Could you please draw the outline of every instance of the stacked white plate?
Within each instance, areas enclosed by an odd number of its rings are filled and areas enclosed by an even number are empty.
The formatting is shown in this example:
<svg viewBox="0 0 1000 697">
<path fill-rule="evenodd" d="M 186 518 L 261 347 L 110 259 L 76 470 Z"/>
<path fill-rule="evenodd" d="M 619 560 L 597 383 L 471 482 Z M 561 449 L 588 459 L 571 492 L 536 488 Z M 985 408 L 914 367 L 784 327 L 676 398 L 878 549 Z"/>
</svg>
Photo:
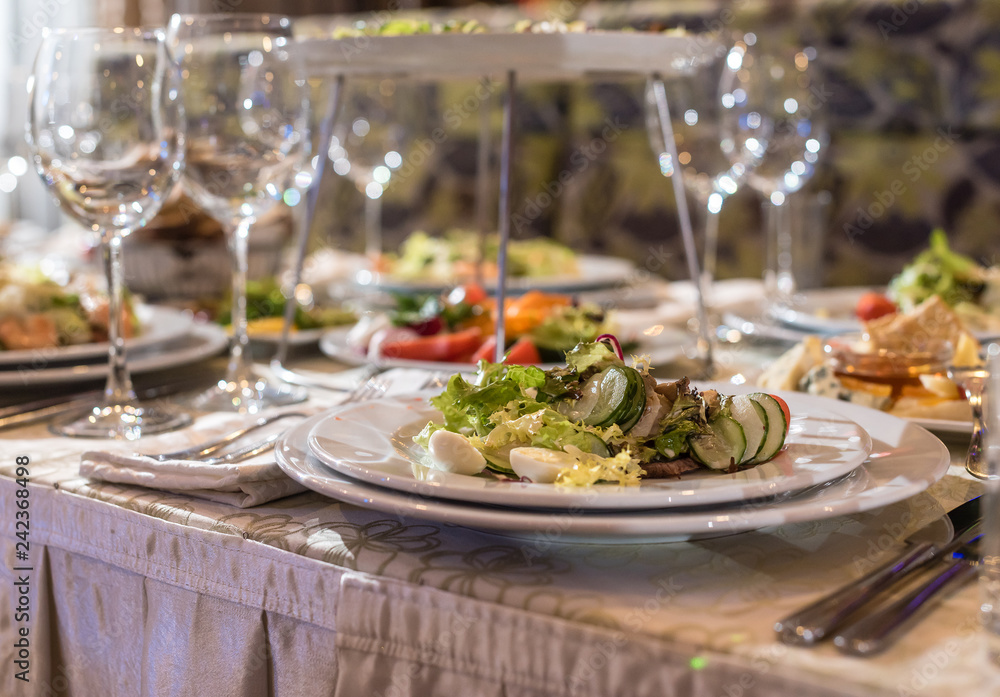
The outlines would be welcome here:
<svg viewBox="0 0 1000 697">
<path fill-rule="evenodd" d="M 142 330 L 134 337 L 126 340 L 126 355 L 129 368 L 135 374 L 185 365 L 215 355 L 224 349 L 228 341 L 225 331 L 216 325 L 195 322 L 190 313 L 166 307 L 139 305 L 134 308 Z M 98 342 L 54 348 L 0 351 L 0 387 L 7 388 L 103 380 L 108 374 L 108 342 Z"/>
<path fill-rule="evenodd" d="M 669 540 L 728 534 L 777 525 L 815 520 L 878 508 L 919 493 L 945 474 L 951 461 L 946 446 L 923 428 L 884 413 L 849 404 L 801 394 L 783 394 L 793 414 L 785 449 L 770 462 L 734 473 L 703 470 L 672 479 L 646 480 L 634 487 L 601 484 L 582 489 L 510 480 L 487 473 L 471 477 L 436 470 L 412 438 L 428 421 L 441 418 L 428 401 L 437 391 L 338 406 L 303 423 L 286 433 L 276 449 L 278 463 L 289 476 L 311 489 L 341 501 L 390 514 L 459 525 L 512 535 L 542 538 L 553 542 Z M 713 386 L 731 394 L 742 390 L 731 385 Z"/>
</svg>

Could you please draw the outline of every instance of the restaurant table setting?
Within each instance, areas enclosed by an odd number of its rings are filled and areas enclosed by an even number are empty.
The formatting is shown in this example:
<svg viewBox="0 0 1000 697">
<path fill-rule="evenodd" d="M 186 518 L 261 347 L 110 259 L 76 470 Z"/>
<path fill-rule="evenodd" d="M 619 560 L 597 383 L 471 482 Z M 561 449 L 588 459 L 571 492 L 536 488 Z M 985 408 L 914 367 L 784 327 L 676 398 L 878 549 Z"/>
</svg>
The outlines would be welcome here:
<svg viewBox="0 0 1000 697">
<path fill-rule="evenodd" d="M 787 201 L 810 177 L 829 140 L 821 113 L 799 107 L 814 87 L 810 52 L 770 56 L 750 33 L 720 50 L 687 34 L 560 31 L 364 36 L 379 45 L 354 61 L 329 35 L 305 36 L 286 17 L 175 15 L 164 32 L 47 31 L 36 70 L 28 135 L 41 172 L 59 205 L 101 236 L 108 306 L 107 341 L 0 353 L 0 386 L 59 386 L 72 401 L 75 383 L 107 378 L 106 386 L 60 407 L 57 399 L 1 411 L 0 514 L 5 541 L 0 603 L 26 612 L 0 615 L 0 665 L 29 669 L 16 637 L 31 636 L 30 682 L 16 683 L 17 694 L 635 695 L 988 695 L 1000 692 L 1000 670 L 988 662 L 974 583 L 980 553 L 966 503 L 985 488 L 966 468 L 972 424 L 961 420 L 944 442 L 921 421 L 889 414 L 868 401 L 756 386 L 766 365 L 790 361 L 782 351 L 825 328 L 807 323 L 829 311 L 776 312 L 803 297 L 786 262 L 796 232 Z M 432 400 L 483 357 L 500 362 L 512 336 L 515 296 L 566 294 L 552 303 L 613 321 L 636 352 L 627 369 L 620 341 L 603 328 L 580 345 L 606 343 L 630 381 L 619 396 L 638 422 L 659 379 L 690 377 L 695 389 L 743 398 L 762 426 L 755 448 L 718 466 L 622 486 L 605 480 L 576 488 L 516 475 L 449 471 L 417 442 L 427 423 L 442 417 Z M 614 256 L 578 255 L 576 273 L 509 276 L 510 184 L 514 98 L 519 79 L 574 79 L 605 71 L 645 76 L 649 142 L 674 190 L 690 281 L 665 282 Z M 488 288 L 406 272 L 401 260 L 382 248 L 380 196 L 403 161 L 395 149 L 366 169 L 357 152 L 380 125 L 352 115 L 351 136 L 333 126 L 356 84 L 401 66 L 419 80 L 498 74 L 504 78 L 497 260 Z M 232 256 L 231 332 L 169 307 L 134 304 L 140 332 L 127 338 L 121 239 L 146 223 L 181 180 L 195 201 L 224 228 Z M 698 259 L 668 103 L 679 100 L 669 76 L 693 71 L 704 59 L 728 110 L 700 121 L 694 101 L 685 108 L 681 137 L 730 147 L 711 176 L 687 178 L 706 214 L 704 255 L 713 256 L 719 208 L 745 180 L 774 207 L 764 281 L 714 278 L 714 259 Z M 319 182 L 328 163 L 345 176 L 366 194 L 366 255 L 336 270 L 369 304 L 355 324 L 291 336 Z M 247 324 L 248 240 L 254 223 L 280 202 L 304 204 L 279 335 L 253 337 Z M 383 336 L 349 352 L 348 337 L 382 311 L 381 300 L 458 291 L 468 326 L 437 337 L 423 315 L 401 328 L 383 314 Z M 136 101 L 112 137 L 95 140 L 84 122 L 109 105 L 100 89 Z M 449 346 L 463 331 L 477 343 L 421 361 L 384 350 L 402 330 L 411 346 Z M 229 345 L 225 374 L 206 381 L 196 368 Z M 328 85 L 328 104 L 310 110 L 306 72 Z M 141 183 L 100 206 L 97 193 L 112 190 L 120 171 Z M 134 390 L 131 374 L 171 374 L 174 383 Z M 269 366 L 252 359 L 263 344 L 277 351 Z M 817 605 L 830 594 L 859 613 Z M 776 440 L 769 437 L 767 410 L 754 395 L 770 400 Z M 306 158 L 314 138 L 331 157 Z M 169 51 L 180 70 L 157 71 Z M 859 587 L 876 595 L 877 605 L 862 604 Z M 382 98 L 396 89 L 377 81 Z"/>
<path fill-rule="evenodd" d="M 379 447 L 373 430 L 322 431 L 311 437 L 315 425 L 367 407 L 377 422 L 387 405 L 412 400 L 412 391 L 442 377 L 432 372 L 392 370 L 377 376 L 378 390 L 348 390 L 367 374 L 355 368 L 343 376 L 344 393 L 317 390 L 307 403 L 285 410 L 314 416 L 290 418 L 251 432 L 222 451 L 231 451 L 281 431 L 275 452 L 223 467 L 151 458 L 152 454 L 198 445 L 259 419 L 207 414 L 187 429 L 123 445 L 52 437 L 43 423 L 4 433 L 5 448 L 31 459 L 32 551 L 36 566 L 37 645 L 58 641 L 64 660 L 37 664 L 38 676 L 95 685 L 123 680 L 137 692 L 215 686 L 225 695 L 269 670 L 278 691 L 336 685 L 337 694 L 395 690 L 424 695 L 431 684 L 482 695 L 517 690 L 529 694 L 625 694 L 643 686 L 707 695 L 742 688 L 744 694 L 894 694 L 904 688 L 919 694 L 989 694 L 991 674 L 983 663 L 975 587 L 966 587 L 947 599 L 882 655 L 864 660 L 840 655 L 830 642 L 805 649 L 782 644 L 773 630 L 776 621 L 895 556 L 902 538 L 978 492 L 981 486 L 964 472 L 965 442 L 953 443 L 950 452 L 923 430 L 878 412 L 852 412 L 871 434 L 873 455 L 851 475 L 811 493 L 702 505 L 687 509 L 593 510 L 593 496 L 553 509 L 553 502 L 481 503 L 419 487 L 402 491 L 336 471 L 315 454 L 338 446 L 309 442 L 326 433 L 356 449 L 358 462 L 370 464 Z M 87 628 L 101 616 L 104 622 L 142 621 L 135 630 L 118 629 L 103 638 L 105 660 L 97 671 L 70 647 L 94 640 Z M 12 459 L 2 467 L 3 507 L 11 520 L 16 476 Z M 189 626 L 182 637 L 166 637 L 155 630 L 167 611 Z M 863 502 L 882 486 L 900 493 L 883 501 Z M 939 542 L 950 537 L 947 523 L 938 521 L 930 532 Z M 268 641 L 267 661 L 254 657 Z M 139 593 L 153 604 L 138 611 Z M 210 618 L 226 616 L 225 630 Z"/>
</svg>

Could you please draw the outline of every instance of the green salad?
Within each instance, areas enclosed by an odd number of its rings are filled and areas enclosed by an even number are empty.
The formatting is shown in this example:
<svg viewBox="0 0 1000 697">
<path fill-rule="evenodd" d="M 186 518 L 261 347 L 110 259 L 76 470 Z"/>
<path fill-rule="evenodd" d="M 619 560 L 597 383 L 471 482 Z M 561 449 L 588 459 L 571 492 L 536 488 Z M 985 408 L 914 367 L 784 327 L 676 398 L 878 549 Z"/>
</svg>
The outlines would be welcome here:
<svg viewBox="0 0 1000 697">
<path fill-rule="evenodd" d="M 404 240 L 398 255 L 387 254 L 382 260 L 381 267 L 391 275 L 403 279 L 431 280 L 448 282 L 476 277 L 476 264 L 480 256 L 480 237 L 477 231 L 454 229 L 437 238 L 423 231 L 415 231 Z M 510 277 L 544 277 L 570 275 L 578 273 L 575 253 L 566 246 L 547 238 L 534 238 L 523 240 L 510 240 L 508 247 L 508 273 Z M 493 234 L 488 236 L 483 251 L 483 274 L 486 279 L 495 278 L 500 236 Z"/>
<path fill-rule="evenodd" d="M 442 413 L 442 420 L 429 422 L 413 440 L 427 451 L 431 467 L 471 475 L 486 469 L 504 475 L 571 486 L 586 486 L 602 481 L 634 486 L 645 476 L 674 475 L 702 467 L 729 472 L 769 460 L 782 449 L 788 425 L 787 406 L 778 398 L 762 393 L 732 397 L 693 388 L 686 379 L 658 384 L 643 362 L 626 365 L 614 340 L 580 344 L 566 354 L 566 366 L 544 371 L 536 367 L 481 362 L 475 380 L 468 381 L 460 374 L 451 377 L 445 390 L 429 402 Z"/>
<path fill-rule="evenodd" d="M 903 312 L 909 312 L 931 296 L 936 295 L 953 309 L 971 331 L 1000 329 L 1000 270 L 995 267 L 984 267 L 973 259 L 951 249 L 945 232 L 939 228 L 932 232 L 928 248 L 920 253 L 889 282 L 888 295 Z"/>
</svg>

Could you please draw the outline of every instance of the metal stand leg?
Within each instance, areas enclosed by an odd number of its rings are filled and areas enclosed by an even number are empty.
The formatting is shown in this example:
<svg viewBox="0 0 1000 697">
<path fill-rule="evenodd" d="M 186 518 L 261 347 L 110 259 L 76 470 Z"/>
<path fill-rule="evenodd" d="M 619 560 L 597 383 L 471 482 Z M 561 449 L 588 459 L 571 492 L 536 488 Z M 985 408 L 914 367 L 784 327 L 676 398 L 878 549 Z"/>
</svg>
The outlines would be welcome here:
<svg viewBox="0 0 1000 697">
<path fill-rule="evenodd" d="M 663 140 L 673 166 L 672 180 L 689 273 L 695 292 L 699 333 L 699 349 L 705 361 L 705 370 L 709 375 L 714 369 L 713 344 L 701 286 L 701 273 L 683 181 L 683 176 L 679 163 L 664 83 L 661 75 L 655 72 L 652 76 L 654 94 Z"/>
<path fill-rule="evenodd" d="M 318 201 L 320 185 L 326 166 L 330 144 L 344 82 L 344 75 L 338 75 L 330 90 L 324 117 L 320 125 L 320 132 L 316 170 L 309 188 L 306 193 L 305 208 L 298 217 L 298 224 L 296 246 L 293 269 L 292 297 L 286 300 L 281 336 L 275 355 L 271 362 L 271 370 L 281 379 L 290 383 L 311 386 L 322 386 L 299 375 L 285 367 L 284 363 L 287 359 L 289 336 L 294 320 L 296 305 L 294 292 L 300 283 L 311 225 L 314 218 Z"/>
<path fill-rule="evenodd" d="M 499 234 L 497 290 L 496 295 L 497 308 L 496 341 L 494 362 L 502 362 L 505 346 L 505 302 L 507 279 L 507 257 L 510 228 L 510 187 L 513 138 L 513 112 L 515 101 L 516 76 L 514 71 L 507 71 L 507 91 L 504 103 L 500 170 L 498 230 Z"/>
<path fill-rule="evenodd" d="M 493 231 L 489 213 L 490 186 L 489 175 L 491 168 L 491 118 L 490 99 L 488 95 L 479 103 L 480 117 L 478 141 L 476 183 L 475 198 L 475 211 L 477 228 L 479 236 L 479 256 L 476 266 L 476 280 L 480 285 L 484 284 L 483 266 L 485 258 L 488 236 Z"/>
</svg>

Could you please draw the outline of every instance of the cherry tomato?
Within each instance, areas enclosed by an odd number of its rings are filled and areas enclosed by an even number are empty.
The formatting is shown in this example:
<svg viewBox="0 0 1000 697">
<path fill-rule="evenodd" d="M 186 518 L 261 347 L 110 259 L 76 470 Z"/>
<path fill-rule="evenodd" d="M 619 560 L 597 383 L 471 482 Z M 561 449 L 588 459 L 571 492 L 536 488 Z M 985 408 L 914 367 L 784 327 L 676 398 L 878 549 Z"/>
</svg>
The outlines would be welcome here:
<svg viewBox="0 0 1000 697">
<path fill-rule="evenodd" d="M 871 291 L 863 294 L 859 299 L 856 306 L 855 311 L 856 316 L 863 321 L 868 321 L 876 319 L 883 316 L 897 312 L 897 307 L 890 299 L 883 294 L 875 291 Z"/>
<path fill-rule="evenodd" d="M 455 288 L 448 294 L 447 301 L 451 304 L 455 305 L 463 302 L 469 305 L 475 305 L 480 303 L 487 298 L 487 292 L 478 284 L 470 282 Z"/>
<path fill-rule="evenodd" d="M 786 437 L 789 431 L 790 423 L 790 411 L 787 402 L 782 398 L 776 395 L 773 394 L 769 395 L 776 400 L 780 406 L 783 412 L 785 417 L 786 429 Z"/>
</svg>

